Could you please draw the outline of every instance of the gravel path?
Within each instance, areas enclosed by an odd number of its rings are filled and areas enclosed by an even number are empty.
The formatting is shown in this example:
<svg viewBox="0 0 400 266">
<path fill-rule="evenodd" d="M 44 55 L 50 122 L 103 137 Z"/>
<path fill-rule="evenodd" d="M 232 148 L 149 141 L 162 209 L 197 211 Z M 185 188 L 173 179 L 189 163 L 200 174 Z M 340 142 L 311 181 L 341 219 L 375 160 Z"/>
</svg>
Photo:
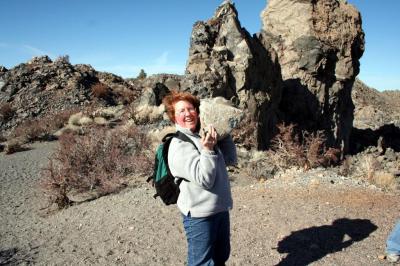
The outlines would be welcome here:
<svg viewBox="0 0 400 266">
<path fill-rule="evenodd" d="M 185 265 L 186 242 L 179 212 L 175 206 L 169 207 L 152 198 L 153 190 L 146 184 L 128 188 L 117 194 L 107 196 L 47 215 L 42 209 L 46 203 L 37 184 L 40 177 L 40 169 L 47 164 L 47 159 L 57 143 L 36 143 L 31 150 L 10 155 L 0 154 L 0 265 Z M 320 172 L 311 172 L 309 176 L 287 180 L 283 178 L 260 182 L 253 182 L 239 175 L 233 181 L 234 208 L 231 213 L 232 230 L 232 253 L 227 265 L 390 265 L 379 257 L 384 251 L 386 237 L 400 213 L 399 194 L 384 192 L 374 188 L 358 185 L 354 181 L 327 177 Z"/>
</svg>

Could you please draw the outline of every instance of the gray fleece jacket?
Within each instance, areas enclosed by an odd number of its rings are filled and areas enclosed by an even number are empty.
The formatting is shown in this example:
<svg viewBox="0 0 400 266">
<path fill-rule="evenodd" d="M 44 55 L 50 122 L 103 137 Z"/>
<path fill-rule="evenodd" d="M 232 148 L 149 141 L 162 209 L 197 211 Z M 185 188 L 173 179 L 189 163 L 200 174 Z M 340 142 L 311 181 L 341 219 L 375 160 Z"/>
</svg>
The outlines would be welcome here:
<svg viewBox="0 0 400 266">
<path fill-rule="evenodd" d="M 200 137 L 197 133 L 193 133 L 188 129 L 176 125 L 176 129 L 187 135 L 196 144 L 197 149 L 190 143 L 174 138 L 171 142 L 168 154 L 168 160 L 171 173 L 176 177 L 181 177 L 189 181 L 182 181 L 180 185 L 180 193 L 177 203 L 178 207 L 185 216 L 190 212 L 192 217 L 206 217 L 232 208 L 232 200 L 228 174 L 226 169 L 226 165 L 235 164 L 237 160 L 236 149 L 232 139 L 230 136 L 218 142 L 215 151 L 210 151 L 203 149 L 200 141 Z"/>
</svg>

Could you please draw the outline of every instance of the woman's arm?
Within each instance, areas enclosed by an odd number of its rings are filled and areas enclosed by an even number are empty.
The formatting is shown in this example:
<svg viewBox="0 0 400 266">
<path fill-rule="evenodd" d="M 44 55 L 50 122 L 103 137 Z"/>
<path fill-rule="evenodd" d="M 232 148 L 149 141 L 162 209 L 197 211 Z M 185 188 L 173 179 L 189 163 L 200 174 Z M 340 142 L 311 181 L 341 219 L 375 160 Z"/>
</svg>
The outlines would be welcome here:
<svg viewBox="0 0 400 266">
<path fill-rule="evenodd" d="M 216 169 L 218 157 L 214 151 L 209 151 L 205 149 L 201 149 L 200 152 L 190 143 L 174 138 L 171 142 L 168 154 L 169 166 L 172 174 L 176 177 L 181 177 L 206 189 L 211 189 L 214 185 L 216 174 Z"/>
</svg>

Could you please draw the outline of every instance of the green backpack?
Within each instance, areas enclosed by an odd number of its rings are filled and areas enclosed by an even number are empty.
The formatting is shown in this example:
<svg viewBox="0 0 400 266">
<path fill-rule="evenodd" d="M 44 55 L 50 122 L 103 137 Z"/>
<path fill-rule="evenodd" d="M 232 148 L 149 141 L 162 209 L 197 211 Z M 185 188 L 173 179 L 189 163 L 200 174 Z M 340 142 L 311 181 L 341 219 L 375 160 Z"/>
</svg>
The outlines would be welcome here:
<svg viewBox="0 0 400 266">
<path fill-rule="evenodd" d="M 175 137 L 183 141 L 189 142 L 197 148 L 191 139 L 181 132 L 177 130 L 177 132 L 168 134 L 163 137 L 162 142 L 156 149 L 154 169 L 153 175 L 148 178 L 147 182 L 153 181 L 153 185 L 156 190 L 155 198 L 159 196 L 166 205 L 175 204 L 177 201 L 180 192 L 179 187 L 180 183 L 182 182 L 183 178 L 179 178 L 177 182 L 175 182 L 175 177 L 171 173 L 168 164 L 168 152 L 169 146 L 173 138 Z"/>
</svg>

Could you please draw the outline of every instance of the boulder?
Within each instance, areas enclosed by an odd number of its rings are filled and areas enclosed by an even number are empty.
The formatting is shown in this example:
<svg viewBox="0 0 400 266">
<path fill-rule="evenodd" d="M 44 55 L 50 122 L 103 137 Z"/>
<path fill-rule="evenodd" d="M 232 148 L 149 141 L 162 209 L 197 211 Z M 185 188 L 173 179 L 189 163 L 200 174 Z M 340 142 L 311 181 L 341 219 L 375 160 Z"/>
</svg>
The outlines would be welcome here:
<svg viewBox="0 0 400 266">
<path fill-rule="evenodd" d="M 215 97 L 217 98 L 205 99 L 201 100 L 200 107 L 200 116 L 201 126 L 200 133 L 203 134 L 207 130 L 209 125 L 212 125 L 216 130 L 218 134 L 218 139 L 223 139 L 231 133 L 233 129 L 237 127 L 242 120 L 244 116 L 243 111 L 237 108 L 233 107 L 231 102 L 222 97 Z"/>
</svg>

